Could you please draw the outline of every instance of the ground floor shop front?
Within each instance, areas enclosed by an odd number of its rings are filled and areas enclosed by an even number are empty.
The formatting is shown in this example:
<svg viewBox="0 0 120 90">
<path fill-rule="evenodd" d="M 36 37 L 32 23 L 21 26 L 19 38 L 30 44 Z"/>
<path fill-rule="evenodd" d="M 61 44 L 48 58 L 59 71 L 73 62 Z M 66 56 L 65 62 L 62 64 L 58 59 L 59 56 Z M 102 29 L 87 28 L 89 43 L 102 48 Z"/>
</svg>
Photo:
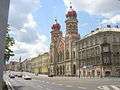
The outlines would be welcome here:
<svg viewBox="0 0 120 90">
<path fill-rule="evenodd" d="M 79 77 L 120 77 L 120 67 L 118 66 L 119 67 L 113 66 L 93 66 L 91 67 L 83 67 L 78 70 L 80 70 L 79 73 Z"/>
<path fill-rule="evenodd" d="M 78 68 L 77 69 L 76 64 L 72 64 L 72 68 L 70 63 L 69 62 L 68 64 L 64 65 L 65 64 L 61 65 L 63 64 L 58 65 L 57 64 L 55 68 L 54 65 L 51 66 L 49 74 L 55 76 L 68 76 L 83 77 L 101 77 L 99 78 L 104 77 L 120 77 L 120 66 L 86 66 Z"/>
</svg>

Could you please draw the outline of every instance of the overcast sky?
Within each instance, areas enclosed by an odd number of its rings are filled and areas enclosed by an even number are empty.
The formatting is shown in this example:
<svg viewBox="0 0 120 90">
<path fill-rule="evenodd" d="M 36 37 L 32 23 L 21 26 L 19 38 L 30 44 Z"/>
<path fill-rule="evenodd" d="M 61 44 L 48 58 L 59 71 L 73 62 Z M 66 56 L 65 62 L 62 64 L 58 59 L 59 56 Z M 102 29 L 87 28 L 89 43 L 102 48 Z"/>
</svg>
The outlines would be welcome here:
<svg viewBox="0 0 120 90">
<path fill-rule="evenodd" d="M 62 27 L 61 29 L 64 33 L 65 29 L 65 15 L 69 9 L 70 5 L 70 2 L 72 2 L 72 4 L 73 8 L 77 11 L 79 23 L 79 32 L 81 36 L 81 37 L 87 34 L 93 30 L 98 27 L 104 26 L 106 24 L 113 24 L 111 25 L 119 24 L 120 22 L 120 1 L 118 0 L 11 0 L 10 6 L 9 19 L 9 24 L 11 29 L 10 34 L 15 40 L 15 45 L 11 48 L 14 50 L 15 56 L 10 59 L 13 60 L 18 60 L 20 56 L 21 56 L 23 60 L 26 58 L 34 57 L 49 50 L 50 39 L 50 35 L 51 27 L 54 22 L 54 18 L 56 17 L 58 21 L 61 25 Z"/>
</svg>

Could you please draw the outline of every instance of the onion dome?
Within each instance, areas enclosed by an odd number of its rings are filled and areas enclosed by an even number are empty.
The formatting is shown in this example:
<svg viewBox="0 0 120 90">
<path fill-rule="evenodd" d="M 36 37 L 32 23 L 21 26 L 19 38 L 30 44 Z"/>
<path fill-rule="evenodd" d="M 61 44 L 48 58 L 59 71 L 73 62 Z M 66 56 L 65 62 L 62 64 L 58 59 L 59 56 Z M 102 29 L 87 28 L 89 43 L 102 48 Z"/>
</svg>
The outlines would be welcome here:
<svg viewBox="0 0 120 90">
<path fill-rule="evenodd" d="M 66 17 L 77 17 L 77 14 L 75 10 L 74 11 L 71 5 L 70 8 L 70 9 L 66 15 Z"/>
<path fill-rule="evenodd" d="M 54 30 L 60 30 L 61 26 L 58 22 L 57 24 L 57 19 L 55 19 L 55 21 L 56 23 L 52 25 L 51 29 Z"/>
</svg>

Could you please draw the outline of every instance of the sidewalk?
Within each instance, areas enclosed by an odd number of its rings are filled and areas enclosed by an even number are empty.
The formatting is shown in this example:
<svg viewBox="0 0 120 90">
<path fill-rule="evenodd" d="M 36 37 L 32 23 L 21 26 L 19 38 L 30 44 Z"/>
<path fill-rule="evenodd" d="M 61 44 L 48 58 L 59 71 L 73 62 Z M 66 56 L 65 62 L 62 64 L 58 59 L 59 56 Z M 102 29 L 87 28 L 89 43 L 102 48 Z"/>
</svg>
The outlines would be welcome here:
<svg viewBox="0 0 120 90">
<path fill-rule="evenodd" d="M 6 75 L 3 76 L 6 86 L 7 89 L 5 89 L 5 90 L 14 90 L 14 89 L 9 81 L 9 77 Z M 6 74 L 8 74 L 7 72 Z M 4 89 L 3 90 L 4 90 Z"/>
<path fill-rule="evenodd" d="M 115 80 L 120 81 L 120 78 L 114 77 L 102 77 L 104 78 L 96 77 L 79 77 L 81 78 L 77 77 L 72 77 L 62 76 L 58 76 L 48 77 L 48 75 L 42 74 L 35 75 L 35 74 L 27 72 L 29 74 L 34 78 L 34 77 L 41 78 L 46 78 L 60 80 L 60 79 L 65 80 L 86 80 L 84 79 L 89 80 L 104 80 L 104 79 L 109 80 L 113 80 L 117 81 Z"/>
<path fill-rule="evenodd" d="M 7 82 L 6 80 L 7 89 L 5 90 L 14 90 L 14 89 L 8 80 Z"/>
<path fill-rule="evenodd" d="M 40 74 L 37 75 L 40 77 L 48 77 L 48 75 Z"/>
<path fill-rule="evenodd" d="M 110 77 L 112 78 L 105 77 L 101 78 L 97 77 L 90 77 L 92 78 L 88 77 L 79 77 L 81 78 L 77 77 L 62 77 L 57 76 L 53 77 L 47 77 L 50 79 L 63 80 L 78 80 L 78 81 L 82 80 L 86 80 L 91 81 L 92 80 L 93 81 L 104 80 L 108 80 L 109 81 L 110 80 L 115 81 L 119 81 L 120 83 L 120 78 L 116 78 Z"/>
<path fill-rule="evenodd" d="M 12 89 L 8 89 L 8 86 L 6 82 L 4 80 L 3 85 L 3 90 L 10 90 Z"/>
</svg>

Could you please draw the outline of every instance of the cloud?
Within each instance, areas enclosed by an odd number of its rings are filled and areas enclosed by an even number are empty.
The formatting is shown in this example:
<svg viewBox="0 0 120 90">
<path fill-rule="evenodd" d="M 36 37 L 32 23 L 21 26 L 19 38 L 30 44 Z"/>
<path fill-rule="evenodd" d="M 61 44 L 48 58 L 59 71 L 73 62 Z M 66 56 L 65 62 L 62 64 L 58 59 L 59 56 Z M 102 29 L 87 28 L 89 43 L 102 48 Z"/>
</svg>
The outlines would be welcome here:
<svg viewBox="0 0 120 90">
<path fill-rule="evenodd" d="M 38 26 L 37 25 L 37 24 L 32 15 L 33 14 L 28 14 L 27 19 L 28 20 L 24 23 L 23 27 L 25 28 L 29 28 L 33 29 Z"/>
<path fill-rule="evenodd" d="M 114 24 L 120 23 L 120 15 L 116 15 L 110 18 L 107 18 L 102 21 L 102 24 L 108 23 L 111 24 L 111 23 Z"/>
<path fill-rule="evenodd" d="M 21 42 L 25 42 L 30 44 L 36 42 L 34 41 L 38 38 L 37 33 L 38 33 L 37 28 L 38 24 L 37 23 L 34 19 L 32 14 L 28 14 L 28 16 L 26 18 L 26 22 L 24 22 L 22 27 L 21 28 L 15 27 L 11 27 L 11 30 L 13 31 L 10 32 L 13 37 L 18 41 Z"/>
<path fill-rule="evenodd" d="M 40 0 L 18 0 L 20 1 L 15 0 L 11 0 L 10 6 L 9 17 L 9 22 L 11 29 L 11 31 L 9 32 L 11 36 L 15 39 L 15 45 L 12 47 L 11 48 L 14 52 L 15 53 L 15 57 L 14 58 L 22 56 L 22 58 L 33 57 L 43 52 L 49 51 L 48 50 L 48 44 L 49 46 L 48 38 L 44 35 L 39 33 L 38 28 L 38 23 L 34 18 L 34 17 L 33 13 L 37 11 L 37 9 L 39 9 L 41 7 Z"/>
<path fill-rule="evenodd" d="M 9 33 L 13 34 L 13 35 L 15 39 L 15 45 L 12 47 L 11 48 L 14 52 L 15 53 L 15 57 L 20 57 L 21 55 L 23 59 L 31 57 L 29 58 L 31 58 L 36 56 L 41 53 L 49 51 L 49 44 L 48 40 L 49 41 L 47 36 L 44 35 L 39 33 L 37 30 L 33 30 L 29 29 L 30 30 L 25 29 L 25 31 L 20 30 L 18 31 L 12 31 Z"/>
<path fill-rule="evenodd" d="M 89 15 L 93 15 L 102 16 L 103 18 L 102 22 L 99 23 L 102 24 L 106 24 L 104 23 L 109 24 L 107 23 L 111 24 L 111 23 L 113 24 L 120 23 L 120 0 L 63 0 L 65 4 L 66 7 L 68 8 L 70 6 L 70 2 L 72 2 L 73 8 L 77 10 L 78 11 L 83 11 L 89 13 Z"/>
<path fill-rule="evenodd" d="M 9 19 L 9 23 L 11 26 L 21 28 L 22 27 L 24 22 L 26 22 L 26 20 L 29 14 L 36 11 L 39 7 L 40 5 L 41 7 L 40 0 L 22 0 L 16 1 L 18 0 L 11 0 L 10 4 Z"/>
<path fill-rule="evenodd" d="M 65 4 L 67 7 L 70 6 L 70 1 L 72 2 L 73 6 L 74 7 L 79 11 L 84 11 L 90 13 L 88 14 L 96 15 L 100 15 L 108 17 L 109 16 L 110 17 L 115 15 L 119 13 L 120 13 L 120 9 L 119 11 L 120 7 L 120 1 L 119 0 L 63 0 Z"/>
<path fill-rule="evenodd" d="M 46 52 L 47 52 L 49 48 L 48 47 L 47 45 L 49 45 L 47 41 L 46 43 L 47 39 L 47 37 L 43 35 L 41 35 L 41 38 L 36 39 L 36 41 L 32 44 L 27 43 L 25 42 L 21 42 L 16 40 L 15 42 L 16 42 L 14 46 L 13 46 L 10 48 L 14 51 L 15 55 L 15 56 L 20 57 L 20 55 L 24 57 L 22 58 L 29 58 L 34 57 L 41 53 Z"/>
</svg>

